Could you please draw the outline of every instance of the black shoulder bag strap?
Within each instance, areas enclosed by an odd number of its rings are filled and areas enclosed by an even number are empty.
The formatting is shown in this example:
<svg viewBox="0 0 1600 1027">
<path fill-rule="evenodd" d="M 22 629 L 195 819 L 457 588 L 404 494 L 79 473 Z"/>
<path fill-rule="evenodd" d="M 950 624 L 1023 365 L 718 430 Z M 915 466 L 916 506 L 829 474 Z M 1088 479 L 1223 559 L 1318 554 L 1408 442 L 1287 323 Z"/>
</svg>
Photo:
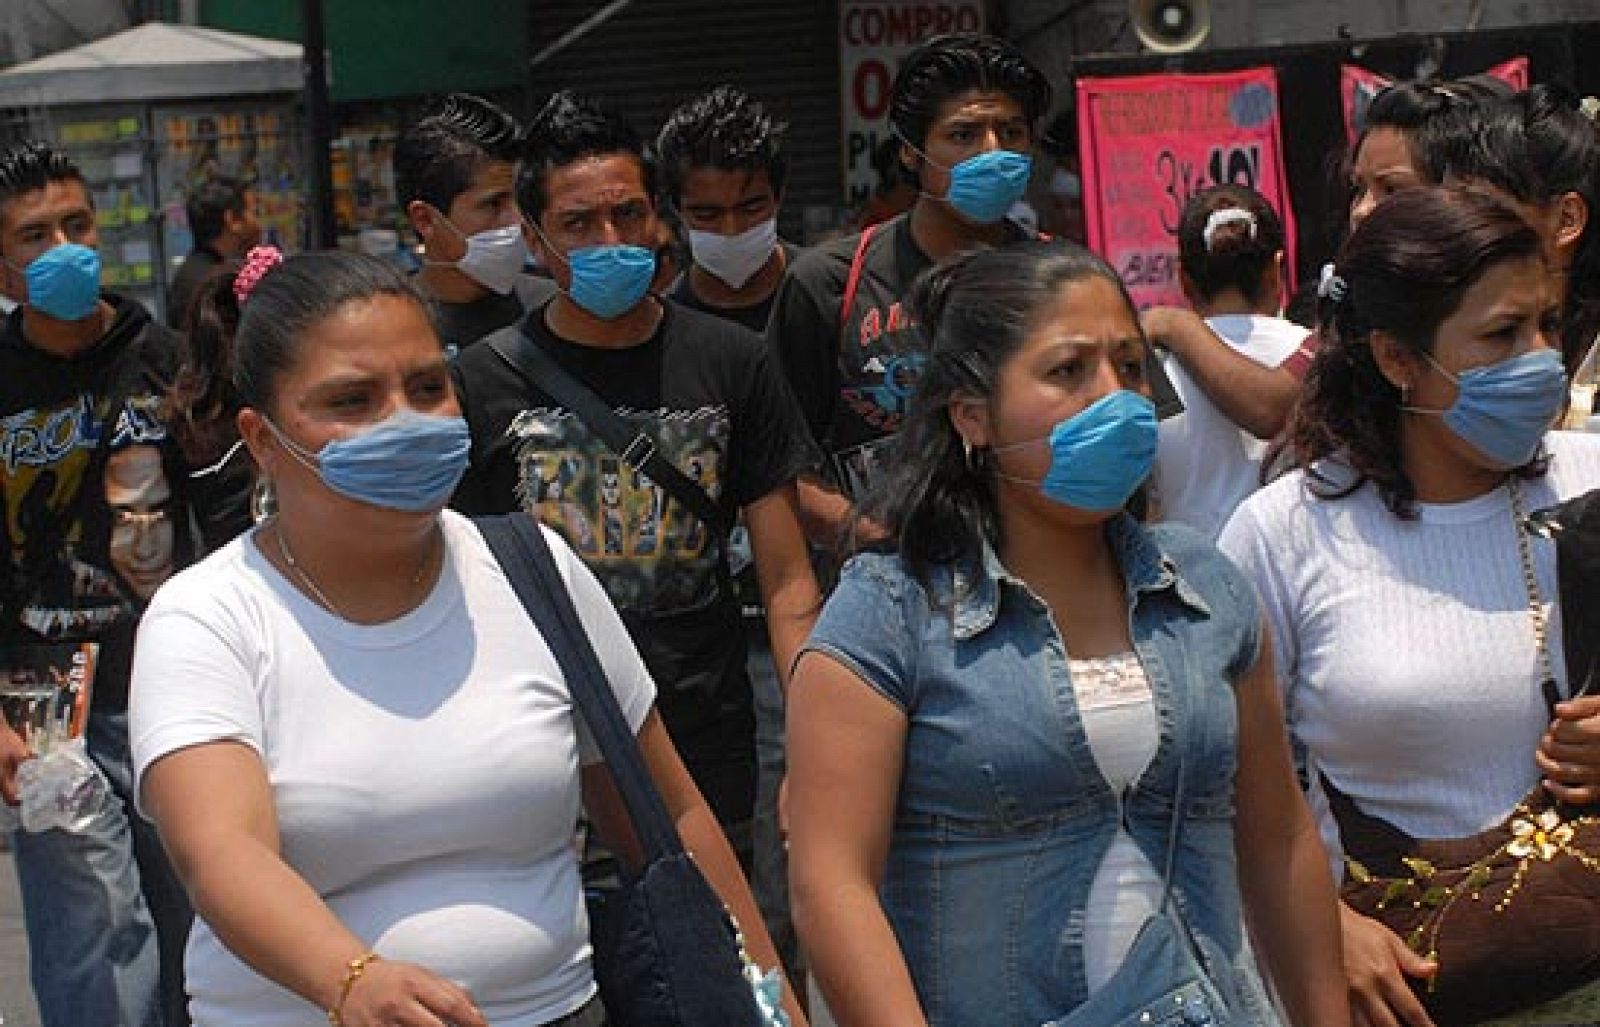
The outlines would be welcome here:
<svg viewBox="0 0 1600 1027">
<path fill-rule="evenodd" d="M 684 851 L 669 813 L 647 770 L 638 746 L 581 621 L 539 526 L 529 514 L 514 513 L 475 518 L 475 522 L 528 614 L 551 649 L 566 680 L 573 701 L 588 728 L 627 807 L 647 862 Z"/>
<path fill-rule="evenodd" d="M 606 402 L 565 370 L 519 326 L 518 331 L 502 333 L 488 342 L 493 352 L 519 375 L 573 413 L 627 465 L 663 487 L 713 532 L 722 548 L 734 522 L 702 488 L 661 455 L 651 439 L 616 413 Z"/>
</svg>

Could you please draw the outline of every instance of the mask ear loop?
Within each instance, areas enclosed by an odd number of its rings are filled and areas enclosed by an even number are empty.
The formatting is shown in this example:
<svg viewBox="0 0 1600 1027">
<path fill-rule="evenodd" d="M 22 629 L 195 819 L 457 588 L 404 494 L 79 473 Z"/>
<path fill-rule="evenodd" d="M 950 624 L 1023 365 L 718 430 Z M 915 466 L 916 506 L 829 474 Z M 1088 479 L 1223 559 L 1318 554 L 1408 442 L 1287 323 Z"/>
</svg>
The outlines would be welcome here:
<svg viewBox="0 0 1600 1027">
<path fill-rule="evenodd" d="M 925 151 L 909 141 L 896 127 L 890 131 L 903 145 L 910 149 L 927 164 L 944 172 L 949 176 L 953 171 L 953 167 L 944 165 L 932 159 Z M 920 174 L 917 183 L 918 195 L 939 202 L 949 204 L 948 196 L 943 195 L 935 195 L 922 188 Z"/>
<path fill-rule="evenodd" d="M 529 218 L 526 214 L 521 214 L 521 222 L 538 237 L 549 250 L 564 264 L 571 268 L 567 253 L 555 246 L 534 220 Z"/>
</svg>

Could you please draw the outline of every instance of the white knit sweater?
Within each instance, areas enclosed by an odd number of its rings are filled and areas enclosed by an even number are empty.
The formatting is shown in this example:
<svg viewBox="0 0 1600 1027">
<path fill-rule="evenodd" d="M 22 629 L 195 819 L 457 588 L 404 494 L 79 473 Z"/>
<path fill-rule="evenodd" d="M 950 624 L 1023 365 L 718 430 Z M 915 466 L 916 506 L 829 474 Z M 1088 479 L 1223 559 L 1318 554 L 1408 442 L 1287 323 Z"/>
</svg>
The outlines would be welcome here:
<svg viewBox="0 0 1600 1027">
<path fill-rule="evenodd" d="M 1348 498 L 1329 500 L 1311 496 L 1297 471 L 1247 499 L 1224 530 L 1218 544 L 1257 583 L 1270 619 L 1291 732 L 1307 752 L 1314 781 L 1319 770 L 1367 811 L 1418 837 L 1452 837 L 1476 832 L 1503 818 L 1539 777 L 1532 756 L 1547 722 L 1525 583 L 1506 486 L 1464 503 L 1421 505 L 1418 520 L 1401 520 L 1388 511 L 1370 484 Z M 1552 432 L 1550 474 L 1521 486 L 1528 511 L 1600 487 L 1600 436 Z M 1530 543 L 1547 609 L 1555 596 L 1554 544 L 1534 537 Z M 1563 693 L 1567 690 L 1558 614 L 1548 644 Z M 1326 815 L 1323 836 L 1334 841 Z"/>
</svg>

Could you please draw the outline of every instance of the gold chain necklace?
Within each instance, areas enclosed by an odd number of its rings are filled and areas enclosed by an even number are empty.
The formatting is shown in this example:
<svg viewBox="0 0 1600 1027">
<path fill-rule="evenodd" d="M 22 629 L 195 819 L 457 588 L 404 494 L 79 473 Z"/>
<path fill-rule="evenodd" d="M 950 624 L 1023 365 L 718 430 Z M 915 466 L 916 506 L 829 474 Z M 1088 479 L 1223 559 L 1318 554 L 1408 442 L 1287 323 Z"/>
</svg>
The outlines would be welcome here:
<svg viewBox="0 0 1600 1027">
<path fill-rule="evenodd" d="M 1528 520 L 1522 499 L 1520 482 L 1514 475 L 1507 480 L 1516 540 L 1527 592 L 1530 616 L 1542 678 L 1540 685 L 1545 699 L 1552 708 L 1561 700 L 1548 647 L 1548 620 L 1542 599 L 1542 595 L 1528 537 Z"/>
<path fill-rule="evenodd" d="M 332 601 L 290 551 L 282 528 L 281 519 L 274 525 L 280 554 L 287 565 L 296 576 L 310 591 L 315 599 L 326 609 L 342 620 L 351 620 Z M 410 583 L 413 594 L 421 582 L 432 560 L 434 547 L 430 546 L 424 554 Z M 441 538 L 436 524 L 433 538 Z"/>
</svg>

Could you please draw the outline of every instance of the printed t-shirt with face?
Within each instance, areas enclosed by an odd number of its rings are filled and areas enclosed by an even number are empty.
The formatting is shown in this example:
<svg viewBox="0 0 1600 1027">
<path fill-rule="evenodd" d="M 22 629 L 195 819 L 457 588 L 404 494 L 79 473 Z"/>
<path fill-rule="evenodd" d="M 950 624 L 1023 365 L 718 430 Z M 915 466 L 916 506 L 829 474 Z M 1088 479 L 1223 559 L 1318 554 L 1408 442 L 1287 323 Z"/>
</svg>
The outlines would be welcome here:
<svg viewBox="0 0 1600 1027">
<path fill-rule="evenodd" d="M 860 233 L 808 249 L 793 263 L 778 294 L 766 334 L 768 344 L 799 402 L 808 426 L 827 456 L 829 475 L 846 493 L 857 497 L 874 478 L 886 455 L 884 442 L 899 430 L 925 361 L 926 345 L 904 302 L 918 276 L 933 263 L 912 236 L 909 213 L 879 225 L 862 250 Z M 1168 416 L 1183 409 L 1157 361 L 1150 361 L 1151 387 L 1159 416 Z M 848 311 L 841 310 L 859 252 L 856 288 Z M 1023 242 L 1036 236 L 1008 221 L 1012 242 Z"/>
<path fill-rule="evenodd" d="M 708 528 L 657 484 L 630 468 L 577 418 L 507 365 L 491 348 L 500 332 L 463 352 L 451 368 L 473 439 L 472 463 L 453 504 L 468 514 L 527 510 L 562 535 L 596 575 L 621 613 L 660 690 L 659 708 L 676 741 L 691 761 L 701 740 L 713 748 L 734 736 L 748 740 L 753 727 L 739 606 L 728 586 L 725 556 Z M 616 351 L 558 339 L 546 326 L 542 307 L 506 333 L 525 330 L 556 362 L 646 434 L 664 457 L 704 490 L 729 515 L 785 485 L 818 462 L 799 413 L 758 337 L 725 321 L 662 300 L 664 315 L 656 334 L 641 344 Z"/>
<path fill-rule="evenodd" d="M 175 445 L 161 419 L 161 406 L 176 362 L 175 338 L 136 302 L 106 294 L 115 314 L 110 330 L 90 351 L 74 359 L 61 359 L 29 345 L 22 332 L 23 310 L 14 310 L 0 331 L 0 575 L 0 664 L 26 658 L 23 651 L 42 643 L 97 642 L 100 646 L 94 683 L 95 708 L 114 711 L 125 707 L 133 632 L 140 610 L 158 585 L 191 556 L 184 501 L 187 481 Z"/>
</svg>

